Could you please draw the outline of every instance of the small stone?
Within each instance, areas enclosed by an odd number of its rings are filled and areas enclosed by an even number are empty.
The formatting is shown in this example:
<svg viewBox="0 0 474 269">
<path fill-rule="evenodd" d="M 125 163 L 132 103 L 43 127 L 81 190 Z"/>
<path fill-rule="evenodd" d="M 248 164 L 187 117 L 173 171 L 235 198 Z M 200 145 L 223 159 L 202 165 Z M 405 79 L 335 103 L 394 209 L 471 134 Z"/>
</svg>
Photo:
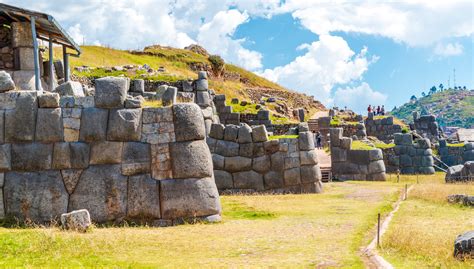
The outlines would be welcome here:
<svg viewBox="0 0 474 269">
<path fill-rule="evenodd" d="M 168 106 L 172 105 L 176 103 L 177 93 L 177 88 L 175 87 L 167 87 L 162 96 L 162 102 L 163 106 Z"/>
<path fill-rule="evenodd" d="M 264 142 L 268 140 L 268 135 L 266 129 L 264 125 L 260 125 L 252 128 L 252 134 L 253 142 Z"/>
<path fill-rule="evenodd" d="M 68 230 L 72 230 L 82 232 L 86 232 L 88 227 L 92 224 L 89 212 L 85 209 L 80 209 L 82 210 L 76 210 L 69 213 L 62 214 L 61 217 L 61 222 L 62 228 Z"/>
<path fill-rule="evenodd" d="M 60 98 L 59 94 L 55 93 L 46 93 L 46 92 L 41 95 L 38 96 L 39 107 L 42 108 L 58 108 L 59 106 L 59 102 Z"/>
<path fill-rule="evenodd" d="M 58 86 L 54 91 L 60 95 L 61 96 L 68 96 L 85 97 L 84 92 L 82 84 L 80 82 L 72 81 L 68 81 Z"/>
<path fill-rule="evenodd" d="M 4 71 L 0 71 L 0 92 L 4 92 L 14 90 L 15 88 L 15 84 L 12 79 L 9 73 L 8 73 Z"/>
</svg>

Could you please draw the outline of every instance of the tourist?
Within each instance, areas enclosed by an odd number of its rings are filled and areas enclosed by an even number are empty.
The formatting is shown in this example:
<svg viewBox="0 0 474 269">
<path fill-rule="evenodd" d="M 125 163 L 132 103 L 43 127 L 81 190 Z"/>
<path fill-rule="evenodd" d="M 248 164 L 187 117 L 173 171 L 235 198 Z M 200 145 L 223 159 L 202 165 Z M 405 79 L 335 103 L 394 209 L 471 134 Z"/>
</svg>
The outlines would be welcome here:
<svg viewBox="0 0 474 269">
<path fill-rule="evenodd" d="M 370 104 L 367 109 L 369 115 L 372 111 L 372 108 Z"/>
<path fill-rule="evenodd" d="M 376 115 L 380 115 L 381 110 L 380 106 L 377 106 L 376 113 Z"/>
<path fill-rule="evenodd" d="M 321 137 L 321 133 L 318 131 L 316 135 L 316 139 L 317 149 L 321 149 L 322 148 Z"/>
<path fill-rule="evenodd" d="M 385 110 L 384 105 L 382 105 L 381 110 L 381 115 L 384 116 L 385 114 Z"/>
</svg>

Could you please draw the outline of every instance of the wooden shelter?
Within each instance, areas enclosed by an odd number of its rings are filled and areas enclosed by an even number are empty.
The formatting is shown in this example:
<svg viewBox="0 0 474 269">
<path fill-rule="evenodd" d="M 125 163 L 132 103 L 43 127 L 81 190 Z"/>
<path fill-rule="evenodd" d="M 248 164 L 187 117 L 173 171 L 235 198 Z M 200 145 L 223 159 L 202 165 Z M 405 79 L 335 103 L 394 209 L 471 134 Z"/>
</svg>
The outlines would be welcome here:
<svg viewBox="0 0 474 269">
<path fill-rule="evenodd" d="M 39 54 L 38 39 L 49 42 L 49 88 L 53 89 L 53 59 L 53 44 L 61 45 L 63 49 L 64 80 L 68 81 L 70 76 L 69 67 L 69 56 L 73 56 L 78 57 L 81 53 L 81 49 L 52 16 L 44 13 L 24 9 L 0 3 L 0 26 L 10 27 L 12 35 L 11 40 L 13 45 L 11 50 L 17 63 L 14 68 L 18 70 L 22 70 L 28 68 L 24 66 L 32 63 L 23 63 L 26 61 L 32 62 L 27 56 L 32 54 L 32 60 L 34 65 L 35 83 L 35 89 L 41 91 L 40 58 Z M 22 62 L 21 57 L 28 58 Z M 7 63 L 8 67 L 11 64 Z"/>
</svg>

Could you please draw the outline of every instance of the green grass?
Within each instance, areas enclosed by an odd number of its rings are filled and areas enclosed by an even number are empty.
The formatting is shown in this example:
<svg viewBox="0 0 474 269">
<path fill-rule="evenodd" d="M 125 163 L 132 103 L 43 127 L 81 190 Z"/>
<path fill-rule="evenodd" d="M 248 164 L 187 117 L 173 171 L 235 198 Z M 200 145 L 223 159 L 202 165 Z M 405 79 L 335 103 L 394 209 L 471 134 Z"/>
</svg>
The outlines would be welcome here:
<svg viewBox="0 0 474 269">
<path fill-rule="evenodd" d="M 381 149 L 386 149 L 395 147 L 395 144 L 393 143 L 387 143 L 389 144 L 382 142 L 384 141 L 377 141 L 379 142 L 374 142 L 375 147 Z"/>
<path fill-rule="evenodd" d="M 162 101 L 160 100 L 145 100 L 142 107 L 146 108 L 147 107 L 152 108 L 156 108 L 163 107 Z"/>
<path fill-rule="evenodd" d="M 353 268 L 365 268 L 359 254 L 359 248 L 370 240 L 378 212 L 387 212 L 400 189 L 401 184 L 373 182 L 325 183 L 325 194 L 289 195 L 246 195 L 222 196 L 223 222 L 215 224 L 186 225 L 164 228 L 136 227 L 121 227 L 95 228 L 85 234 L 62 231 L 56 228 L 0 228 L 0 267 L 66 267 L 117 267 L 140 268 L 146 267 L 191 268 L 224 267 L 313 267 L 321 266 Z"/>
<path fill-rule="evenodd" d="M 225 105 L 232 106 L 232 111 L 235 112 L 249 114 L 257 114 L 257 112 L 261 109 L 258 109 L 256 108 L 257 104 L 251 104 L 250 101 L 247 105 L 243 106 L 239 103 L 240 104 L 231 104 L 231 100 L 228 100 Z"/>
<path fill-rule="evenodd" d="M 408 199 L 402 203 L 382 241 L 382 246 L 379 252 L 397 268 L 474 268 L 474 260 L 460 262 L 453 258 L 453 242 L 458 234 L 474 229 L 474 209 L 447 203 L 447 196 L 451 194 L 467 194 L 474 195 L 474 184 L 448 184 L 444 183 L 444 173 L 438 173 L 434 176 L 420 176 L 419 182 L 408 195 Z"/>
<path fill-rule="evenodd" d="M 363 142 L 358 140 L 353 140 L 355 141 L 352 141 L 351 149 L 354 150 L 372 150 L 376 148 L 374 147 L 373 147 Z"/>
<path fill-rule="evenodd" d="M 272 135 L 274 136 L 269 136 L 269 140 L 287 139 L 289 138 L 290 139 L 294 139 L 299 137 L 299 135 Z"/>
<path fill-rule="evenodd" d="M 465 143 L 463 142 L 459 143 L 452 143 L 454 144 L 447 143 L 447 146 L 450 147 L 464 147 Z"/>
</svg>

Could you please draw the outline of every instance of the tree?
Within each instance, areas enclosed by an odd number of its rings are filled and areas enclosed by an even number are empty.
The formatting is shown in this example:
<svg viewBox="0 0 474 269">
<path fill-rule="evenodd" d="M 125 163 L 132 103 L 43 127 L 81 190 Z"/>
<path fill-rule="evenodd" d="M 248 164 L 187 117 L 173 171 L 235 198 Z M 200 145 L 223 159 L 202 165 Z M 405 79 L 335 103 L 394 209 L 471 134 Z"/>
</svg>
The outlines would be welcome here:
<svg viewBox="0 0 474 269">
<path fill-rule="evenodd" d="M 429 91 L 429 95 L 436 93 L 437 89 L 436 86 L 432 86 Z"/>
<path fill-rule="evenodd" d="M 411 102 L 416 102 L 417 98 L 415 95 L 412 95 L 410 99 Z"/>
<path fill-rule="evenodd" d="M 424 98 L 426 96 L 425 92 L 423 92 L 421 93 Z"/>
<path fill-rule="evenodd" d="M 439 87 L 440 91 L 443 91 L 444 87 L 445 86 L 441 83 L 440 85 L 439 83 L 438 89 Z"/>
<path fill-rule="evenodd" d="M 212 69 L 212 71 L 215 77 L 220 77 L 224 75 L 225 69 L 225 63 L 223 59 L 220 56 L 216 55 L 212 55 L 208 57 L 208 59 L 211 63 Z"/>
<path fill-rule="evenodd" d="M 463 86 L 463 90 L 467 90 L 467 87 L 465 86 Z"/>
</svg>

